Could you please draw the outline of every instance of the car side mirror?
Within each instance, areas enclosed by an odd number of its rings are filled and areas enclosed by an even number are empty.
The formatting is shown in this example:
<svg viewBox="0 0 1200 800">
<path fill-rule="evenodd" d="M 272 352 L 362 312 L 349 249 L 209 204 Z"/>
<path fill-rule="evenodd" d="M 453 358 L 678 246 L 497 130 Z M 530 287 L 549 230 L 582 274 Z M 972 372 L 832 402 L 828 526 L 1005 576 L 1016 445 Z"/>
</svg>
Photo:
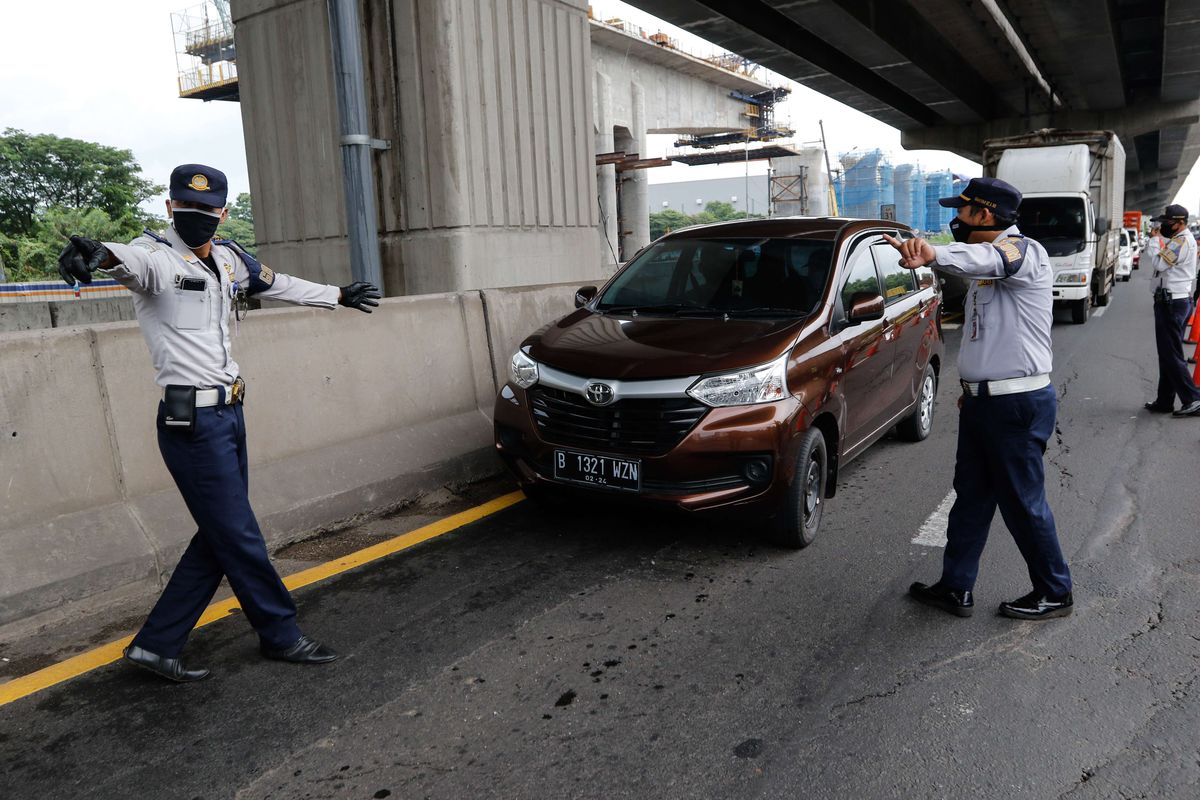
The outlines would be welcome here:
<svg viewBox="0 0 1200 800">
<path fill-rule="evenodd" d="M 1105 234 L 1109 228 L 1109 218 L 1100 217 L 1095 220 L 1095 231 L 1097 235 Z"/>
<path fill-rule="evenodd" d="M 882 319 L 884 315 L 884 298 L 878 292 L 856 292 L 851 295 L 846 319 L 852 324 L 867 321 Z"/>
<path fill-rule="evenodd" d="M 574 302 L 576 309 L 581 308 L 593 299 L 594 299 L 598 292 L 597 286 L 585 286 L 578 289 L 575 294 Z"/>
</svg>

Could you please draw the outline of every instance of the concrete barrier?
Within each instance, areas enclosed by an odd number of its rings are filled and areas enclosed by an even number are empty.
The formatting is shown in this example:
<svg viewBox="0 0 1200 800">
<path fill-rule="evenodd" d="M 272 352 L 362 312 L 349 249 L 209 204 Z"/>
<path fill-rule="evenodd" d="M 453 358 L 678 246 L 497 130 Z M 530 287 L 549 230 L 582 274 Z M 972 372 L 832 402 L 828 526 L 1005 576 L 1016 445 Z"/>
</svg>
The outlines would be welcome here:
<svg viewBox="0 0 1200 800">
<path fill-rule="evenodd" d="M 251 467 L 251 499 L 270 546 L 277 547 L 359 515 L 396 505 L 425 489 L 485 477 L 499 469 L 491 447 L 491 406 L 513 348 L 527 333 L 573 309 L 574 283 L 561 285 L 389 298 L 372 314 L 299 308 L 255 311 L 240 324 L 233 350 L 248 384 L 246 410 Z M 135 322 L 0 334 L 0 635 L 27 630 L 79 611 L 158 591 L 195 527 L 158 454 L 154 421 L 159 394 L 144 341 Z"/>
</svg>

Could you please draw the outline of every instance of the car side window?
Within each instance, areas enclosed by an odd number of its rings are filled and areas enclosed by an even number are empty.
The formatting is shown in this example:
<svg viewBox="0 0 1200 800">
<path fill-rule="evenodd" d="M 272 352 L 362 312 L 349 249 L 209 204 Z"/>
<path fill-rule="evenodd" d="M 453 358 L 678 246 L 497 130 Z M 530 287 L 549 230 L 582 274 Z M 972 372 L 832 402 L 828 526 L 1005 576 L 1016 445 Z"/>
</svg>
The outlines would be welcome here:
<svg viewBox="0 0 1200 800">
<path fill-rule="evenodd" d="M 881 286 L 872 254 L 869 240 L 863 240 L 851 252 L 847 262 L 846 279 L 841 291 L 842 307 L 844 311 L 849 312 L 851 296 L 860 292 L 872 292 L 878 294 L 882 294 Z"/>
<path fill-rule="evenodd" d="M 897 252 L 890 244 L 874 245 L 871 248 L 883 279 L 885 303 L 889 305 L 917 291 L 914 281 L 913 271 L 900 266 Z"/>
</svg>

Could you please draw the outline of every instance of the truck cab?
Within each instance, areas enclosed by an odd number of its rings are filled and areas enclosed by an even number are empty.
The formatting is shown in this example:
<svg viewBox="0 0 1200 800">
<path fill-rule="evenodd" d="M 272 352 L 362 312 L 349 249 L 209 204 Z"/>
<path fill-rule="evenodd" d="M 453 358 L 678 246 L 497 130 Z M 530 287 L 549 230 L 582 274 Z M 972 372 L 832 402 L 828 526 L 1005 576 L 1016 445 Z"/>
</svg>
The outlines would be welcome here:
<svg viewBox="0 0 1200 800">
<path fill-rule="evenodd" d="M 985 141 L 984 156 L 985 171 L 1012 184 L 1023 193 L 1017 224 L 1023 234 L 1041 243 L 1049 255 L 1054 273 L 1054 306 L 1070 308 L 1074 323 L 1086 323 L 1092 304 L 1107 306 L 1115 286 L 1119 256 L 1120 227 L 1113 220 L 1124 220 L 1119 209 L 1123 206 L 1125 153 L 1119 140 L 1112 132 L 1041 130 L 1026 135 Z"/>
</svg>

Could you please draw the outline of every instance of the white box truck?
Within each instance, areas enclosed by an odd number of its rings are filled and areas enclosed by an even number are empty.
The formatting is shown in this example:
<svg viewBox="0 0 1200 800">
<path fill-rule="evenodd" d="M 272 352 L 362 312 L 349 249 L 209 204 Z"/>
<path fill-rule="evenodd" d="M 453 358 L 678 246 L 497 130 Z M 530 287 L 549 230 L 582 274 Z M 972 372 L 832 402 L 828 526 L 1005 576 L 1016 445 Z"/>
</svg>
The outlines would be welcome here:
<svg viewBox="0 0 1200 800">
<path fill-rule="evenodd" d="M 1022 233 L 1040 242 L 1048 252 L 1054 271 L 1053 295 L 1056 307 L 1070 307 L 1074 323 L 1086 323 L 1091 305 L 1107 305 L 1115 286 L 1124 203 L 1125 151 L 1119 139 L 1112 131 L 1079 131 L 1044 129 L 1021 135 L 985 140 L 983 151 L 984 174 L 1006 180 L 1024 194 L 1017 218 Z"/>
</svg>

